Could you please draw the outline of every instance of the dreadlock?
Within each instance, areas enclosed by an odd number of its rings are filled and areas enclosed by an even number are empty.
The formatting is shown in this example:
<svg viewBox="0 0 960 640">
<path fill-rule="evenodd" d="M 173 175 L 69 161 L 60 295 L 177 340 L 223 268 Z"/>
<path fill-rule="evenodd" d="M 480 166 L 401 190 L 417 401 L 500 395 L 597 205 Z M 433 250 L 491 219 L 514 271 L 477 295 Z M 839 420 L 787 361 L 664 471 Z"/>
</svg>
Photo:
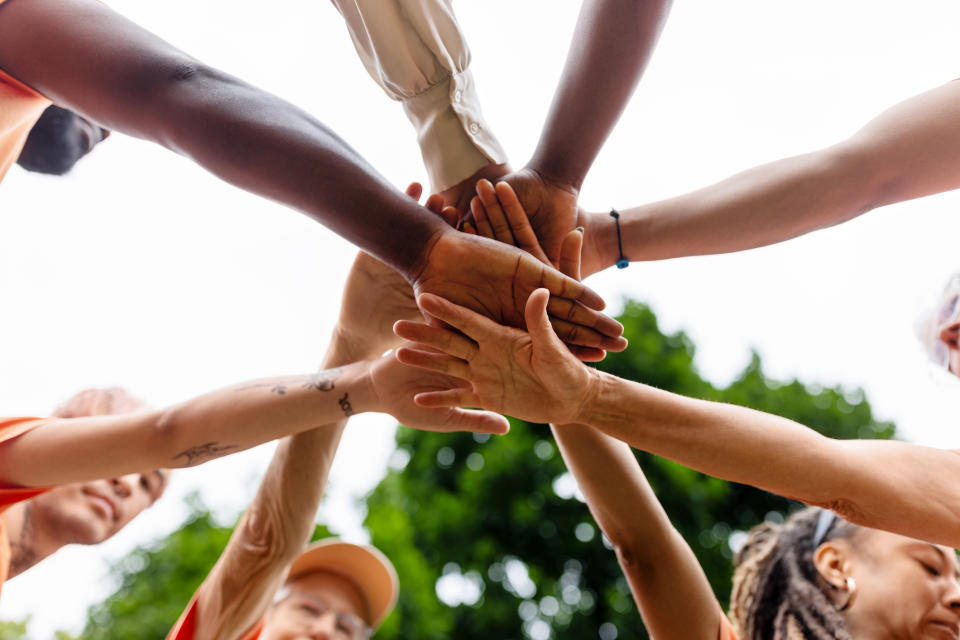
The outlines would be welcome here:
<svg viewBox="0 0 960 640">
<path fill-rule="evenodd" d="M 822 587 L 813 560 L 813 540 L 821 509 L 807 508 L 794 514 L 782 525 L 765 522 L 752 529 L 746 542 L 735 558 L 736 569 L 733 581 L 730 616 L 739 637 L 745 640 L 852 640 L 841 615 Z M 857 526 L 838 518 L 825 539 L 849 538 L 859 530 Z"/>
</svg>

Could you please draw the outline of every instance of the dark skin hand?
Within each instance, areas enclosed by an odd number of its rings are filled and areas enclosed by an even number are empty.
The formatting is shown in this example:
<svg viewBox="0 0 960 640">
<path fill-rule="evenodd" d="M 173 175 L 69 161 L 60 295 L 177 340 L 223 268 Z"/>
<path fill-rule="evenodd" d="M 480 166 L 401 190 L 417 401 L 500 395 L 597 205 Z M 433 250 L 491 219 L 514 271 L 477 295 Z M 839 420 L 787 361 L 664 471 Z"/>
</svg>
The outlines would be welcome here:
<svg viewBox="0 0 960 640">
<path fill-rule="evenodd" d="M 673 0 L 584 0 L 566 63 L 536 150 L 525 167 L 501 178 L 514 188 L 551 263 L 557 265 L 563 239 L 576 225 L 585 226 L 584 215 L 577 203 L 581 186 L 599 151 L 630 98 L 648 63 Z M 585 266 L 588 273 L 594 265 L 588 262 Z"/>
<path fill-rule="evenodd" d="M 602 341 L 601 332 L 615 338 L 621 330 L 577 302 L 599 309 L 604 305 L 596 294 L 558 272 L 547 269 L 513 247 L 466 239 L 394 188 L 337 135 L 307 113 L 278 98 L 197 61 L 94 0 L 8 0 L 0 6 L 0 69 L 55 101 L 106 128 L 154 142 L 189 157 L 219 177 L 239 187 L 290 206 L 324 224 L 403 274 L 419 292 L 433 292 L 500 320 L 520 323 L 525 296 L 537 286 L 546 286 L 553 295 L 565 297 L 570 316 L 590 321 L 572 337 L 593 343 Z M 54 43 L 38 55 L 37 43 Z"/>
</svg>

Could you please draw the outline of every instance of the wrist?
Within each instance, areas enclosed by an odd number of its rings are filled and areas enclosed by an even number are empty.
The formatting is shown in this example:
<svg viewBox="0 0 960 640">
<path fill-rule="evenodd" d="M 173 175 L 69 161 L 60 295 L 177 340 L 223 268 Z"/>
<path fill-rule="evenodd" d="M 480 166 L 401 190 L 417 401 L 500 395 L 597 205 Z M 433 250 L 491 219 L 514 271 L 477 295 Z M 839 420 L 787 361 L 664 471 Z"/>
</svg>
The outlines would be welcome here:
<svg viewBox="0 0 960 640">
<path fill-rule="evenodd" d="M 601 422 L 608 399 L 615 396 L 613 389 L 619 379 L 614 376 L 590 367 L 585 367 L 590 375 L 586 384 L 584 397 L 575 415 L 567 422 L 595 425 Z"/>
</svg>

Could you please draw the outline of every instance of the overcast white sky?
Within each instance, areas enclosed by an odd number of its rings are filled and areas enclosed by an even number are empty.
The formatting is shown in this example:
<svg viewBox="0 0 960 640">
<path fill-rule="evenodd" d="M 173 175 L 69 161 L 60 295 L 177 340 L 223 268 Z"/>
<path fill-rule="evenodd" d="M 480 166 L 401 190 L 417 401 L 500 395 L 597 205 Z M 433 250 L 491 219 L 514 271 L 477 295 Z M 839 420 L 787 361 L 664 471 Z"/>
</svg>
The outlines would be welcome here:
<svg viewBox="0 0 960 640">
<path fill-rule="evenodd" d="M 317 365 L 334 319 L 343 278 L 354 249 L 306 218 L 227 186 L 165 150 L 117 134 L 65 178 L 42 178 L 13 169 L 2 186 L 0 205 L 0 286 L 7 308 L 0 321 L 0 415 L 42 414 L 82 387 L 120 384 L 159 406 L 246 378 L 310 371 Z M 688 0 L 677 3 L 647 75 L 584 185 L 582 203 L 592 210 L 626 207 L 697 188 L 756 164 L 837 142 L 894 102 L 960 76 L 959 5 L 951 0 L 891 1 Z M 757 348 L 771 376 L 863 388 L 881 418 L 896 420 L 903 438 L 938 446 L 957 446 L 956 387 L 928 367 L 911 332 L 915 316 L 959 265 L 960 193 L 890 207 L 843 226 L 778 246 L 735 255 L 640 264 L 599 275 L 591 281 L 616 311 L 626 296 L 652 303 L 666 331 L 686 329 L 698 347 L 698 367 L 715 384 L 730 382 Z M 351 143 L 397 186 L 425 178 L 411 129 L 400 111 L 364 73 L 337 12 L 322 0 L 114 2 L 113 7 L 203 60 L 279 94 L 312 112 Z M 517 166 L 532 152 L 564 58 L 580 4 L 569 0 L 456 2 L 457 14 L 468 37 L 486 116 Z M 268 446 L 178 474 L 165 499 L 107 545 L 67 550 L 4 587 L 0 618 L 17 619 L 31 612 L 35 638 L 51 637 L 53 628 L 80 630 L 86 607 L 113 589 L 106 572 L 110 560 L 179 526 L 184 514 L 181 496 L 195 489 L 225 517 L 232 517 L 249 500 L 272 449 Z M 393 420 L 364 416 L 354 420 L 338 460 L 320 519 L 356 540 L 364 538 L 355 501 L 379 481 L 392 449 Z"/>
</svg>

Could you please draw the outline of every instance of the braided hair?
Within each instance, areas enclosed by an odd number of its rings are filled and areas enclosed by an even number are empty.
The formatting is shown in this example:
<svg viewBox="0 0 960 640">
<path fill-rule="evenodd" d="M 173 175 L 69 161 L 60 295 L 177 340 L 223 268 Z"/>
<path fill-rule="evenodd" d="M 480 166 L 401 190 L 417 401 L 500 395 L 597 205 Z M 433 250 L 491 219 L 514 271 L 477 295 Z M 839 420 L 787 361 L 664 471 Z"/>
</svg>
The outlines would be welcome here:
<svg viewBox="0 0 960 640">
<path fill-rule="evenodd" d="M 821 509 L 807 508 L 794 514 L 782 525 L 766 522 L 751 530 L 746 542 L 735 558 L 736 569 L 733 580 L 730 617 L 741 640 L 852 640 L 842 617 L 828 596 L 813 562 L 813 543 Z M 838 517 L 824 539 L 852 538 L 861 528 Z"/>
</svg>

